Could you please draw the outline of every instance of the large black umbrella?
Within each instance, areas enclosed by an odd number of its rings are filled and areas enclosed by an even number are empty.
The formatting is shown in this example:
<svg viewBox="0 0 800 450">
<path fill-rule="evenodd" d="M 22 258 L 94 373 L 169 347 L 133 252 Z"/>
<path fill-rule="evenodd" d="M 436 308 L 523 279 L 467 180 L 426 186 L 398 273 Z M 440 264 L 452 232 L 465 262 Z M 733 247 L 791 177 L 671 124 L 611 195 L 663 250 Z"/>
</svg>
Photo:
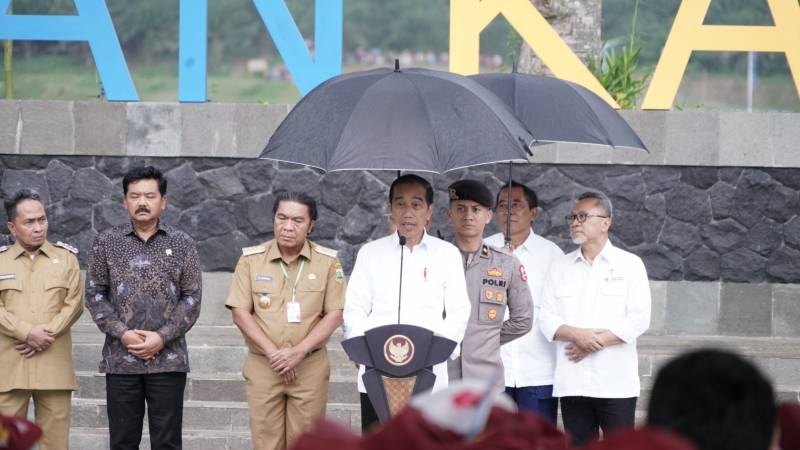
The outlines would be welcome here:
<svg viewBox="0 0 800 450">
<path fill-rule="evenodd" d="M 491 91 L 506 103 L 532 134 L 536 143 L 564 142 L 586 144 L 596 144 L 615 147 L 627 147 L 648 151 L 644 144 L 619 113 L 593 92 L 578 84 L 552 77 L 517 73 L 497 73 L 474 75 L 470 77 Z"/>
<path fill-rule="evenodd" d="M 627 147 L 648 151 L 645 145 L 618 112 L 602 99 L 587 88 L 571 82 L 552 77 L 518 73 L 514 71 L 510 73 L 492 73 L 469 76 L 491 91 L 505 103 L 525 125 L 534 138 L 534 143 L 554 143 L 558 142 L 601 145 L 615 147 Z M 510 217 L 511 189 L 508 189 L 508 201 L 509 207 L 506 212 L 507 229 L 505 235 L 506 246 L 510 245 Z M 511 177 L 511 164 L 509 170 L 509 184 Z"/>
<path fill-rule="evenodd" d="M 400 70 L 396 65 L 395 69 L 385 68 L 345 74 L 331 78 L 307 94 L 292 110 L 272 136 L 260 157 L 312 166 L 326 171 L 345 170 L 404 170 L 442 173 L 466 167 L 496 162 L 527 161 L 529 143 L 533 138 L 503 102 L 477 82 L 457 74 L 418 68 Z"/>
</svg>

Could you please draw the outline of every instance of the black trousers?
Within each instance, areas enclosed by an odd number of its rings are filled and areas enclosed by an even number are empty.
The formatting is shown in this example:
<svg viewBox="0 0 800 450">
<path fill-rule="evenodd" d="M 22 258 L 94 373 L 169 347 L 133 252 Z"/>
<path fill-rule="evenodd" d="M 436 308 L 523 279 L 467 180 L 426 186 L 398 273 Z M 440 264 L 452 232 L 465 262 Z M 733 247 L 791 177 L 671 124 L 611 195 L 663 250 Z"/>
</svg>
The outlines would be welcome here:
<svg viewBox="0 0 800 450">
<path fill-rule="evenodd" d="M 183 398 L 186 381 L 186 372 L 170 372 L 153 374 L 126 375 L 106 374 L 107 408 L 111 450 L 138 450 L 141 441 L 145 404 L 147 405 L 151 450 L 180 450 L 182 446 L 182 426 Z"/>
<path fill-rule="evenodd" d="M 634 423 L 637 397 L 627 398 L 600 398 L 574 396 L 560 398 L 562 417 L 565 429 L 571 437 L 573 445 L 580 446 L 599 436 L 599 431 L 601 428 L 604 434 L 620 428 L 632 427 Z"/>
<path fill-rule="evenodd" d="M 365 393 L 360 393 L 361 416 L 362 432 L 366 433 L 370 431 L 374 428 L 380 425 L 379 419 L 375 410 L 367 394 Z"/>
</svg>

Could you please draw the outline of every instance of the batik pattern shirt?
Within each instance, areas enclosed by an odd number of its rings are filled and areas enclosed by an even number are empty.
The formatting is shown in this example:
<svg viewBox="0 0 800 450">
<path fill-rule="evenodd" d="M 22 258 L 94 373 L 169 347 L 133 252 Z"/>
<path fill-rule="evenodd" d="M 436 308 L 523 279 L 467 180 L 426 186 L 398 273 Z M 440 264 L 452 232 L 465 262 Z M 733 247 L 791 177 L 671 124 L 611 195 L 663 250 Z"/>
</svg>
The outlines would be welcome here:
<svg viewBox="0 0 800 450">
<path fill-rule="evenodd" d="M 188 351 L 185 336 L 199 316 L 201 299 L 201 270 L 194 241 L 186 233 L 160 223 L 155 234 L 145 242 L 135 233 L 131 223 L 109 228 L 94 239 L 86 279 L 86 305 L 99 329 L 106 335 L 99 371 L 114 374 L 139 374 L 189 371 Z M 135 329 L 155 331 L 164 339 L 165 347 L 151 360 L 142 360 L 129 353 L 120 340 L 124 332 Z"/>
</svg>

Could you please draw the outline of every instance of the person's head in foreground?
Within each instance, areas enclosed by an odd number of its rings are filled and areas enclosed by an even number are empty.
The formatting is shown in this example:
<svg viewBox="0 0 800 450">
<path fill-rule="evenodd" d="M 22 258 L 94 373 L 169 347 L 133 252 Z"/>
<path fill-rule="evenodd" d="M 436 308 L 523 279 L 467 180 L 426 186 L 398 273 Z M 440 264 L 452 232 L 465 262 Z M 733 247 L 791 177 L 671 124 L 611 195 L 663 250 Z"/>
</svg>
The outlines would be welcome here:
<svg viewBox="0 0 800 450">
<path fill-rule="evenodd" d="M 700 450 L 765 450 L 774 448 L 777 410 L 774 393 L 771 384 L 754 365 L 733 353 L 717 350 L 705 349 L 690 352 L 673 359 L 659 371 L 652 389 L 648 410 L 647 424 L 675 432 L 693 441 Z"/>
</svg>

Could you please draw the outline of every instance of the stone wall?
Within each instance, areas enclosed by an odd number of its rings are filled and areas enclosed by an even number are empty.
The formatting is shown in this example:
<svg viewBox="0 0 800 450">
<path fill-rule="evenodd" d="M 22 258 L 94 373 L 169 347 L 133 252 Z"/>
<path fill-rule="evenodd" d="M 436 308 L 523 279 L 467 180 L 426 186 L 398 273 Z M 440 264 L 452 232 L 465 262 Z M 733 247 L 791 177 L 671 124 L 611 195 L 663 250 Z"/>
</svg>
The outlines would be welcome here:
<svg viewBox="0 0 800 450">
<path fill-rule="evenodd" d="M 310 192 L 318 199 L 320 218 L 311 238 L 339 250 L 345 269 L 349 272 L 360 244 L 386 233 L 387 191 L 395 172 L 353 172 L 321 174 L 304 167 L 255 159 L 221 158 L 145 158 L 94 156 L 3 156 L 0 160 L 0 197 L 6 197 L 19 188 L 31 187 L 40 191 L 46 200 L 52 238 L 66 240 L 80 249 L 83 264 L 95 233 L 129 219 L 121 204 L 121 178 L 125 171 L 136 165 L 152 164 L 164 171 L 169 181 L 166 221 L 188 232 L 197 240 L 204 271 L 232 271 L 241 248 L 272 238 L 273 193 L 284 188 Z M 642 256 L 652 280 L 667 280 L 800 283 L 797 262 L 800 258 L 800 169 L 680 167 L 544 164 L 515 166 L 514 177 L 537 190 L 544 211 L 536 223 L 536 231 L 570 250 L 564 217 L 582 190 L 598 189 L 609 193 L 616 209 L 612 241 Z M 440 232 L 447 240 L 451 236 L 445 214 L 447 184 L 462 177 L 478 178 L 496 190 L 507 178 L 508 166 L 487 166 L 433 177 L 436 211 L 431 233 Z M 497 232 L 494 221 L 487 232 Z"/>
</svg>

